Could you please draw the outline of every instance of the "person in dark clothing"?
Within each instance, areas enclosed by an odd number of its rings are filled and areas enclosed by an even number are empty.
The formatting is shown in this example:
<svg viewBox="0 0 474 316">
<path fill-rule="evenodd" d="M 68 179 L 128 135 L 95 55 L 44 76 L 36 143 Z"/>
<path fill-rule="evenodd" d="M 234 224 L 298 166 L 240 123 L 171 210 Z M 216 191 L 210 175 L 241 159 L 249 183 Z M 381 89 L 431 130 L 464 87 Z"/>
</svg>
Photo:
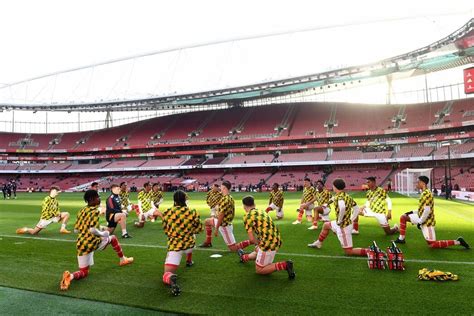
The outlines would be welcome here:
<svg viewBox="0 0 474 316">
<path fill-rule="evenodd" d="M 11 183 L 8 182 L 6 185 L 6 189 L 7 199 L 10 199 L 12 191 Z"/>
<path fill-rule="evenodd" d="M 126 225 L 126 214 L 122 212 L 121 201 L 119 196 L 120 192 L 120 186 L 114 183 L 111 187 L 111 195 L 107 198 L 106 205 L 106 219 L 108 224 L 107 228 L 110 234 L 112 234 L 116 228 L 117 224 L 120 224 L 122 231 L 122 238 L 132 238 L 127 232 Z"/>
<path fill-rule="evenodd" d="M 12 180 L 10 183 L 11 185 L 11 189 L 13 193 L 14 198 L 15 200 L 17 196 L 16 193 L 17 189 L 17 185 L 15 181 L 16 180 Z"/>
<path fill-rule="evenodd" d="M 7 196 L 7 185 L 5 182 L 2 186 L 3 199 L 5 200 Z"/>
</svg>

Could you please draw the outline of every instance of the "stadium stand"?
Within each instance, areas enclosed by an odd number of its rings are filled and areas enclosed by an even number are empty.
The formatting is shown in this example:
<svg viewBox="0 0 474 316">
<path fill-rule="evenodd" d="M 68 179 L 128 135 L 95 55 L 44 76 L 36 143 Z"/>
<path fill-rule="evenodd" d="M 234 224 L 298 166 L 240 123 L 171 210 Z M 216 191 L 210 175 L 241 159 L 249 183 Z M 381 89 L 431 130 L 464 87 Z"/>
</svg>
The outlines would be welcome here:
<svg viewBox="0 0 474 316">
<path fill-rule="evenodd" d="M 392 171 L 392 169 L 372 169 L 368 168 L 366 169 L 356 169 L 344 170 L 342 169 L 333 171 L 327 178 L 327 183 L 332 183 L 336 178 L 340 178 L 345 179 L 346 185 L 347 190 L 362 190 L 362 185 L 366 183 L 366 178 L 370 176 L 376 177 L 377 183 L 382 184 L 390 174 Z"/>
<path fill-rule="evenodd" d="M 400 151 L 396 153 L 395 153 L 394 157 L 396 158 L 415 157 L 419 157 L 428 156 L 433 152 L 434 148 L 435 147 L 429 146 L 407 146 L 405 147 L 401 147 Z"/>
<path fill-rule="evenodd" d="M 474 120 L 474 98 L 463 100 L 422 104 L 413 104 L 401 106 L 385 105 L 372 105 L 337 103 L 317 103 L 281 104 L 256 107 L 239 107 L 223 110 L 201 111 L 161 117 L 92 132 L 82 132 L 58 134 L 32 134 L 0 133 L 0 149 L 23 149 L 44 150 L 48 149 L 63 150 L 89 150 L 117 146 L 134 146 L 145 147 L 162 143 L 186 142 L 199 144 L 199 141 L 229 139 L 238 139 L 281 136 L 304 137 L 315 135 L 341 135 L 355 133 L 383 134 L 387 131 L 396 131 L 393 120 L 398 114 L 402 117 L 399 128 L 405 130 L 413 128 L 417 130 L 424 129 L 429 130 L 434 125 L 455 124 Z M 368 116 L 364 111 L 359 111 L 359 107 L 370 107 L 372 115 Z"/>
<path fill-rule="evenodd" d="M 268 155 L 238 155 L 231 157 L 227 160 L 222 163 L 225 164 L 237 164 L 256 163 L 267 163 L 271 162 L 274 158 L 273 154 L 271 155 L 266 154 Z"/>
<path fill-rule="evenodd" d="M 276 162 L 296 162 L 315 161 L 322 161 L 326 160 L 327 156 L 327 152 L 307 152 L 303 153 L 284 153 L 274 160 Z"/>
<path fill-rule="evenodd" d="M 186 159 L 182 158 L 173 158 L 169 159 L 161 159 L 149 160 L 144 163 L 145 164 L 140 165 L 140 167 L 157 167 L 176 166 L 181 165 L 182 163 L 186 161 Z"/>
</svg>

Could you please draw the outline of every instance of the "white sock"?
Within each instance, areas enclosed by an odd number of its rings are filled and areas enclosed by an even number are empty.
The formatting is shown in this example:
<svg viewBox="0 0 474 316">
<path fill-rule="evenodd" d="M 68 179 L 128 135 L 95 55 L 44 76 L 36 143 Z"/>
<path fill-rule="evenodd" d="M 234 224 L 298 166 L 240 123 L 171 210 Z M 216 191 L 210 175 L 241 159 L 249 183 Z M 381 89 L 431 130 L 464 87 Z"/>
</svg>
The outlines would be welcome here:
<svg viewBox="0 0 474 316">
<path fill-rule="evenodd" d="M 64 229 L 62 230 L 66 229 L 66 224 L 63 223 L 61 226 L 61 229 Z"/>
<path fill-rule="evenodd" d="M 405 238 L 404 234 L 403 237 L 401 234 L 399 237 L 399 240 L 404 240 Z"/>
<path fill-rule="evenodd" d="M 127 230 L 126 229 L 122 229 L 122 236 L 126 234 L 127 234 Z"/>
</svg>

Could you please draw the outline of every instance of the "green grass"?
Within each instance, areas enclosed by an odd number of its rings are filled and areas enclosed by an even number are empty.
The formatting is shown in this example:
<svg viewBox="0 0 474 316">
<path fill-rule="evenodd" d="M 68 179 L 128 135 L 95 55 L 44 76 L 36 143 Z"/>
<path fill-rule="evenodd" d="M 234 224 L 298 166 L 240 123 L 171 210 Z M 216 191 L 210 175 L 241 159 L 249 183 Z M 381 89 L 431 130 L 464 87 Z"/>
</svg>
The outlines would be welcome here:
<svg viewBox="0 0 474 316">
<path fill-rule="evenodd" d="M 295 216 L 300 193 L 285 193 L 285 220 L 278 222 L 284 243 L 275 260 L 293 259 L 297 276 L 295 281 L 288 281 L 286 272 L 277 272 L 268 276 L 256 275 L 253 263 L 240 264 L 236 255 L 222 250 L 226 248 L 221 237 L 214 239 L 214 249 L 206 250 L 196 249 L 194 253 L 195 267 L 185 268 L 183 263 L 178 271 L 179 281 L 183 291 L 181 297 L 172 297 L 161 281 L 164 260 L 166 255 L 166 239 L 159 222 L 149 223 L 141 230 L 129 225 L 128 229 L 133 238 L 121 241 L 126 255 L 135 257 L 135 264 L 120 268 L 115 253 L 110 249 L 95 254 L 95 263 L 86 279 L 72 283 L 69 292 L 59 292 L 58 285 L 63 270 L 77 270 L 74 235 L 59 235 L 59 224 L 52 224 L 36 238 L 15 235 L 15 229 L 24 226 L 34 227 L 38 219 L 43 194 L 20 194 L 17 200 L 0 201 L 0 285 L 39 292 L 84 299 L 83 304 L 88 305 L 91 300 L 155 310 L 182 313 L 215 314 L 303 314 L 318 313 L 355 314 L 408 313 L 439 314 L 473 314 L 474 272 L 473 252 L 459 247 L 444 249 L 429 249 L 417 227 L 409 225 L 407 233 L 407 244 L 401 246 L 407 258 L 406 272 L 369 270 L 365 259 L 344 257 L 343 252 L 335 235 L 331 234 L 321 250 L 309 249 L 306 244 L 315 240 L 320 231 L 307 231 L 307 225 L 290 225 Z M 450 201 L 436 200 L 437 239 L 452 239 L 462 235 L 469 242 L 474 243 L 474 211 L 473 206 Z M 360 218 L 360 235 L 353 237 L 354 246 L 367 247 L 374 239 L 384 249 L 392 238 L 385 235 L 374 219 Z M 417 281 L 417 272 L 422 267 L 434 268 L 459 274 L 460 281 L 440 283 Z M 70 212 L 74 218 L 83 204 L 81 194 L 61 194 L 59 198 L 61 209 Z M 416 208 L 417 200 L 392 194 L 395 223 L 401 214 Z M 243 210 L 240 203 L 243 194 L 234 193 L 237 213 L 234 222 L 234 231 L 237 241 L 243 240 L 246 236 L 242 223 Z M 190 205 L 200 211 L 202 219 L 209 213 L 204 201 L 204 194 L 192 193 Z M 267 194 L 255 194 L 258 207 L 265 208 L 267 201 Z M 171 193 L 166 193 L 164 207 L 171 206 Z M 209 257 L 212 253 L 222 253 L 223 257 L 215 260 Z M 8 301 L 0 297 L 0 307 L 3 311 Z M 355 196 L 358 203 L 363 204 L 363 195 L 359 194 Z M 198 236 L 198 244 L 204 240 L 204 233 Z M 71 230 L 74 219 L 67 225 Z M 136 218 L 131 214 L 129 224 Z M 40 313 L 41 305 L 33 311 Z M 62 305 L 55 305 L 58 313 Z"/>
</svg>

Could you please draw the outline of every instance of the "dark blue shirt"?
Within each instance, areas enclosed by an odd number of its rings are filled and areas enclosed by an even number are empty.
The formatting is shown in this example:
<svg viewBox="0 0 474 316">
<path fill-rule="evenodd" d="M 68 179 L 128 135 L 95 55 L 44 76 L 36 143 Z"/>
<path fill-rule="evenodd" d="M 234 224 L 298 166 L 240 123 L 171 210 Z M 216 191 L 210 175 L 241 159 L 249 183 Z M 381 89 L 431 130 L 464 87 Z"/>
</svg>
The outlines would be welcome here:
<svg viewBox="0 0 474 316">
<path fill-rule="evenodd" d="M 107 198 L 106 209 L 106 213 L 121 213 L 121 201 L 119 195 L 112 194 Z"/>
</svg>

